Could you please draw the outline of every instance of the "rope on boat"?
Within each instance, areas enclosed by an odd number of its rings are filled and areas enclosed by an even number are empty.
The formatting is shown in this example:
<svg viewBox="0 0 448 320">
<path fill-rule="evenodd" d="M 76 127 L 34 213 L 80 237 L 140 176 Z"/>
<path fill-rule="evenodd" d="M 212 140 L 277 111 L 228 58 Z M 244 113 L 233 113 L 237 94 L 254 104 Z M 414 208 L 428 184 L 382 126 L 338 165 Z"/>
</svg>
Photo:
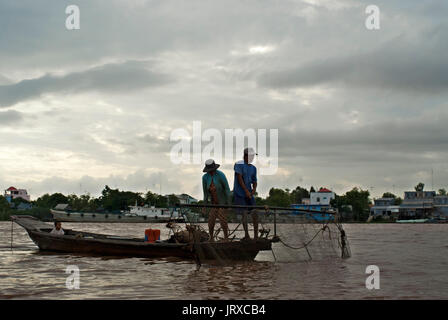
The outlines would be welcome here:
<svg viewBox="0 0 448 320">
<path fill-rule="evenodd" d="M 275 263 L 277 260 L 277 259 L 272 247 L 271 246 L 271 250 Z"/>
<path fill-rule="evenodd" d="M 198 267 L 198 270 L 201 266 L 201 255 L 203 256 L 202 248 L 200 246 L 200 233 L 196 232 L 196 230 L 194 230 L 193 233 L 193 245 L 192 250 L 195 257 L 196 263 Z"/>
<path fill-rule="evenodd" d="M 238 224 L 234 230 L 230 232 L 228 236 L 229 236 L 229 238 L 237 231 L 241 224 L 242 223 L 238 223 Z M 235 239 L 235 236 L 234 237 Z"/>
</svg>

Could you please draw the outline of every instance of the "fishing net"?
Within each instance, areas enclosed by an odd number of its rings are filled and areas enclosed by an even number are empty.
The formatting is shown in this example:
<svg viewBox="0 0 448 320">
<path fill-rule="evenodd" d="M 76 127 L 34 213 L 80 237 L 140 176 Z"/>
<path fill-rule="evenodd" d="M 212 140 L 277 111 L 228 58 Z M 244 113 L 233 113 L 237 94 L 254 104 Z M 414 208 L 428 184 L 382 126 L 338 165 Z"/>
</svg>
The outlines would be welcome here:
<svg viewBox="0 0 448 320">
<path fill-rule="evenodd" d="M 237 206 L 229 206 L 225 210 L 225 215 L 228 221 L 228 241 L 239 241 L 245 237 L 243 222 L 244 213 L 248 214 L 247 219 L 249 235 L 253 238 L 254 232 L 253 215 L 256 214 L 258 225 L 258 237 L 264 239 L 269 239 L 272 243 L 272 253 L 275 259 L 302 260 L 314 260 L 334 258 L 349 258 L 351 254 L 347 236 L 337 213 L 318 214 L 306 213 L 297 214 L 287 210 L 273 210 L 267 207 L 263 209 L 256 209 L 249 211 L 238 208 L 231 208 Z M 197 205 L 182 208 L 188 227 L 197 230 L 193 243 L 196 247 L 199 260 L 203 258 L 200 251 L 204 249 L 204 244 L 198 247 L 198 242 L 204 242 L 203 234 L 209 234 L 208 218 L 214 208 Z M 224 242 L 224 233 L 218 219 L 215 223 L 213 235 L 213 242 Z M 222 261 L 227 259 L 221 252 L 217 252 L 212 246 L 207 246 L 210 236 L 206 243 L 206 250 L 213 253 L 215 260 Z"/>
<path fill-rule="evenodd" d="M 341 223 L 333 221 L 314 221 L 306 217 L 303 221 L 296 221 L 285 223 L 279 223 L 277 227 L 277 232 L 279 239 L 279 244 L 274 249 L 278 254 L 293 260 L 317 260 L 333 258 L 349 258 L 351 253 L 346 234 Z"/>
</svg>

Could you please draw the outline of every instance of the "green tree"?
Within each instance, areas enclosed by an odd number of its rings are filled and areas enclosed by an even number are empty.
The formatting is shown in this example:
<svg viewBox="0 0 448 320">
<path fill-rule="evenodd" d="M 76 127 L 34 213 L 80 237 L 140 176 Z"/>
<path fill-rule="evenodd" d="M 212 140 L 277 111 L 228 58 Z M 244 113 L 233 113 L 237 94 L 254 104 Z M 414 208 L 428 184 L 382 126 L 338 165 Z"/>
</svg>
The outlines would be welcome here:
<svg viewBox="0 0 448 320">
<path fill-rule="evenodd" d="M 392 193 L 390 192 L 385 192 L 384 194 L 383 192 L 382 198 L 393 198 L 394 200 L 394 205 L 400 205 L 402 202 L 403 201 L 402 198 L 398 197 Z"/>
<path fill-rule="evenodd" d="M 10 205 L 8 201 L 7 201 L 5 197 L 0 195 L 0 211 L 7 210 L 11 209 L 10 208 Z"/>
<path fill-rule="evenodd" d="M 145 194 L 144 199 L 145 204 L 150 205 L 155 205 L 157 201 L 158 197 L 158 195 L 150 191 L 149 191 Z"/>
<path fill-rule="evenodd" d="M 127 210 L 130 205 L 134 205 L 137 201 L 138 206 L 144 204 L 144 199 L 142 198 L 140 193 L 133 192 L 129 191 L 121 191 L 118 189 L 112 189 L 106 185 L 102 192 L 102 194 L 99 199 L 102 206 L 108 211 L 113 212 L 117 212 L 121 210 Z"/>
<path fill-rule="evenodd" d="M 385 192 L 384 194 L 383 192 L 382 198 L 392 198 L 396 199 L 397 198 L 395 194 L 394 196 L 394 194 L 389 192 Z"/>
<path fill-rule="evenodd" d="M 90 194 L 85 194 L 78 197 L 78 196 L 74 194 L 70 194 L 72 195 L 67 196 L 68 200 L 68 203 L 72 209 L 72 210 L 76 211 L 89 212 L 94 212 L 96 211 L 98 207 L 96 199 L 91 197 Z"/>
<path fill-rule="evenodd" d="M 10 205 L 8 201 L 7 201 L 5 197 L 0 195 L 0 221 L 5 221 L 10 219 Z"/>
<path fill-rule="evenodd" d="M 271 188 L 268 196 L 266 199 L 266 204 L 270 206 L 289 207 L 291 204 L 290 194 L 286 191 L 282 189 L 272 188 Z"/>
<path fill-rule="evenodd" d="M 167 207 L 168 205 L 168 197 L 154 193 L 150 191 L 148 191 L 145 195 L 144 200 L 145 204 L 157 207 Z"/>
<path fill-rule="evenodd" d="M 370 194 L 368 190 L 363 190 L 356 187 L 342 196 L 338 196 L 333 200 L 331 202 L 332 206 L 338 208 L 341 212 L 345 210 L 346 207 L 351 206 L 355 221 L 365 221 L 369 213 L 369 206 L 371 202 L 369 198 Z"/>
<path fill-rule="evenodd" d="M 51 195 L 45 194 L 37 199 L 36 201 L 36 205 L 41 208 L 45 208 L 50 209 L 54 208 L 57 204 L 64 203 L 64 204 L 68 203 L 68 198 L 64 195 L 60 193 L 55 193 Z"/>
<path fill-rule="evenodd" d="M 267 204 L 265 199 L 259 196 L 258 192 L 256 192 L 254 196 L 256 205 L 258 205 L 262 206 Z"/>
<path fill-rule="evenodd" d="M 415 191 L 423 191 L 425 184 L 421 182 L 420 182 L 414 187 L 415 189 Z"/>
<path fill-rule="evenodd" d="M 169 194 L 167 198 L 167 203 L 169 207 L 170 205 L 170 207 L 174 206 L 179 203 L 179 200 L 176 195 L 172 194 Z"/>
<path fill-rule="evenodd" d="M 298 204 L 302 203 L 302 199 L 311 197 L 310 196 L 310 194 L 307 189 L 297 186 L 295 189 L 290 192 L 290 199 L 291 203 Z"/>
<path fill-rule="evenodd" d="M 438 195 L 444 196 L 448 194 L 447 193 L 446 189 L 442 188 L 438 190 Z"/>
</svg>

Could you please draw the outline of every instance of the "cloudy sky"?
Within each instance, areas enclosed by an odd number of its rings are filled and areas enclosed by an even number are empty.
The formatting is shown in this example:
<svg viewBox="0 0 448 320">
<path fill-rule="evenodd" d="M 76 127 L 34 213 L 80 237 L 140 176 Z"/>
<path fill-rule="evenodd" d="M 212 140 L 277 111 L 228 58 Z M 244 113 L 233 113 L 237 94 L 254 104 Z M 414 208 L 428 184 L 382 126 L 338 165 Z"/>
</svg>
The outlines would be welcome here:
<svg viewBox="0 0 448 320">
<path fill-rule="evenodd" d="M 433 172 L 434 188 L 448 187 L 448 1 L 327 0 L 237 1 L 107 0 L 84 1 L 22 0 L 0 0 L 0 187 L 5 189 L 11 185 L 28 189 L 34 199 L 44 193 L 51 192 L 99 194 L 105 184 L 122 189 L 168 193 L 185 192 L 201 198 L 202 164 L 176 165 L 170 161 L 171 133 L 179 127 L 191 132 L 193 121 L 201 121 L 202 128 L 278 129 L 278 170 L 275 175 L 259 177 L 259 192 L 264 195 L 271 187 L 326 186 L 341 194 L 355 186 L 371 190 L 375 197 L 388 190 L 399 194 L 422 181 L 431 189 Z M 366 7 L 369 3 L 380 7 L 380 30 L 369 30 L 365 27 Z M 67 30 L 65 8 L 73 3 L 80 7 L 80 30 Z M 222 168 L 233 185 L 232 164 L 223 162 Z"/>
</svg>

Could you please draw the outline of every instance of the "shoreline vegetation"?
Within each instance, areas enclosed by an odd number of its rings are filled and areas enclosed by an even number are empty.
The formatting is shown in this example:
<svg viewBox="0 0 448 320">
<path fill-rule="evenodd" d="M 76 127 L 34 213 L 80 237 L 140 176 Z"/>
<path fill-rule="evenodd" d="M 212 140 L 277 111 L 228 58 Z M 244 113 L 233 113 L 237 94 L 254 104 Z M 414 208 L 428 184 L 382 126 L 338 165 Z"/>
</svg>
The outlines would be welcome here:
<svg viewBox="0 0 448 320">
<path fill-rule="evenodd" d="M 65 195 L 61 193 L 45 194 L 33 201 L 29 202 L 20 198 L 13 199 L 12 203 L 15 208 L 22 202 L 29 203 L 32 205 L 32 209 L 22 210 L 11 208 L 11 204 L 7 201 L 5 197 L 0 196 L 0 221 L 5 221 L 10 220 L 10 215 L 31 215 L 46 221 L 52 220 L 52 216 L 49 210 L 60 204 L 68 204 L 73 212 L 118 214 L 129 209 L 129 206 L 137 204 L 141 206 L 146 205 L 151 205 L 157 207 L 172 207 L 179 202 L 178 198 L 173 194 L 169 195 L 162 195 L 149 191 L 145 193 L 128 191 L 122 191 L 118 189 L 112 189 L 106 185 L 99 197 L 93 197 L 89 194 L 84 194 L 79 196 L 75 194 Z M 332 207 L 337 208 L 342 215 L 344 222 L 364 222 L 367 220 L 371 203 L 369 191 L 355 187 L 343 195 L 337 195 L 331 202 Z M 312 186 L 310 190 L 297 186 L 294 190 L 289 189 L 271 188 L 266 198 L 256 195 L 256 201 L 257 205 L 264 205 L 282 207 L 289 207 L 293 204 L 298 204 L 302 203 L 302 199 L 310 197 L 310 192 L 316 192 Z M 232 214 L 228 217 L 232 220 Z M 201 199 L 198 204 L 203 203 Z"/>
</svg>

